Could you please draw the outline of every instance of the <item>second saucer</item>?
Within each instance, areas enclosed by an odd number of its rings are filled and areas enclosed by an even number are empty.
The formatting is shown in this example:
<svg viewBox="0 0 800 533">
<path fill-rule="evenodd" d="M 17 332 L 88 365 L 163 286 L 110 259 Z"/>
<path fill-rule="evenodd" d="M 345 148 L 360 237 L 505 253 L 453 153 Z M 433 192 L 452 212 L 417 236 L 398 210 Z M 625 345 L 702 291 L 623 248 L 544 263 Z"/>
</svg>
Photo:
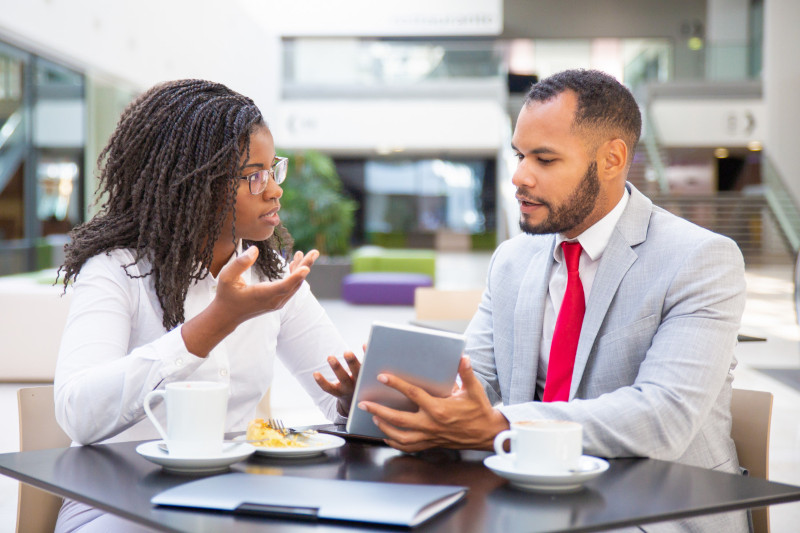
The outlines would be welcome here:
<svg viewBox="0 0 800 533">
<path fill-rule="evenodd" d="M 579 490 L 585 482 L 595 478 L 604 472 L 609 468 L 609 463 L 603 459 L 587 455 L 583 455 L 580 460 L 579 471 L 560 475 L 519 472 L 514 468 L 513 457 L 508 457 L 494 455 L 484 458 L 484 464 L 496 474 L 510 481 L 511 485 L 522 490 L 542 492 L 569 492 Z"/>
</svg>

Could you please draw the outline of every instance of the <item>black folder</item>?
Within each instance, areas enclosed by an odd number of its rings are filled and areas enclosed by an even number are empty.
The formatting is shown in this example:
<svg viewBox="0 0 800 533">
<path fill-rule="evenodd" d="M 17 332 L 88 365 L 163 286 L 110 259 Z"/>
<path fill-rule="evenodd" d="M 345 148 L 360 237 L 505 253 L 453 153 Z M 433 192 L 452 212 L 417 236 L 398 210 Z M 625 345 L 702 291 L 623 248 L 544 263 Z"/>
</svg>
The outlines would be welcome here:
<svg viewBox="0 0 800 533">
<path fill-rule="evenodd" d="M 463 499 L 468 489 L 462 486 L 406 484 L 250 474 L 237 472 L 210 477 L 176 486 L 158 494 L 151 499 L 151 503 L 158 505 L 194 508 L 304 520 L 336 520 L 373 523 L 410 527 L 415 527 Z"/>
</svg>

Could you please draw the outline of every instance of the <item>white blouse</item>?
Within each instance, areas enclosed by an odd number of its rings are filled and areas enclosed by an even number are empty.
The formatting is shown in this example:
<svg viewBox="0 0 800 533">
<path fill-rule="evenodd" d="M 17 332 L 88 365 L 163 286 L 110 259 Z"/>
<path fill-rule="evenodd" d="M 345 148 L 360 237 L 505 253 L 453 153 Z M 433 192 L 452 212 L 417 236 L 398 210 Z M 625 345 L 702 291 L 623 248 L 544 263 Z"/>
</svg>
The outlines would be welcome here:
<svg viewBox="0 0 800 533">
<path fill-rule="evenodd" d="M 85 262 L 75 283 L 68 319 L 60 347 L 55 376 L 56 419 L 67 434 L 78 444 L 153 439 L 160 438 L 143 411 L 143 400 L 150 391 L 164 387 L 169 382 L 191 380 L 219 381 L 229 383 L 230 391 L 226 431 L 243 431 L 254 416 L 256 405 L 272 383 L 274 359 L 277 355 L 328 418 L 335 420 L 337 400 L 319 388 L 311 375 L 318 370 L 330 381 L 336 379 L 326 360 L 330 354 L 341 360 L 346 344 L 305 282 L 283 308 L 246 321 L 212 350 L 206 358 L 197 357 L 186 350 L 181 334 L 181 326 L 167 332 L 162 324 L 162 310 L 156 294 L 152 276 L 131 278 L 121 266 L 134 262 L 130 250 L 115 250 L 108 255 L 100 254 Z M 210 275 L 189 288 L 185 303 L 185 319 L 189 320 L 208 306 L 213 298 L 218 281 Z M 134 265 L 127 269 L 133 277 L 149 271 L 148 265 Z M 163 402 L 152 408 L 162 424 L 166 423 Z M 258 283 L 258 277 L 250 268 L 242 277 L 248 283 Z"/>
</svg>

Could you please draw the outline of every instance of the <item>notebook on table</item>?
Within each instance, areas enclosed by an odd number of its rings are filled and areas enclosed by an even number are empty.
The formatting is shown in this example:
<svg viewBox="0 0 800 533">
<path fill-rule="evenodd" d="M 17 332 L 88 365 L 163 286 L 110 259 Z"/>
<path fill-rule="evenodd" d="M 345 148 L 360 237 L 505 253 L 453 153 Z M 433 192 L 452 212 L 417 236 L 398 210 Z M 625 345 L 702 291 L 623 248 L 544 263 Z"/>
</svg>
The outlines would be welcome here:
<svg viewBox="0 0 800 533">
<path fill-rule="evenodd" d="M 385 524 L 397 526 L 415 527 L 463 499 L 468 489 L 462 486 L 408 484 L 259 475 L 237 472 L 202 479 L 177 486 L 157 494 L 150 501 L 156 505 L 224 511 L 233 513 L 305 520 L 333 520 Z"/>
</svg>

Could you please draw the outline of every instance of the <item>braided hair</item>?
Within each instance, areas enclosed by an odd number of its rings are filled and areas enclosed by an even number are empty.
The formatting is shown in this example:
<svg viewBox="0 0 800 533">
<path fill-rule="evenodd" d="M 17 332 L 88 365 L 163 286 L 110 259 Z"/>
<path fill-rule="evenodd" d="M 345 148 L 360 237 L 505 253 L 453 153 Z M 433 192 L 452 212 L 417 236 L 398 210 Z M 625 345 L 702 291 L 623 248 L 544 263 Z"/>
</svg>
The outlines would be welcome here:
<svg viewBox="0 0 800 533">
<path fill-rule="evenodd" d="M 63 265 L 65 290 L 69 280 L 75 280 L 86 261 L 95 255 L 128 248 L 134 255 L 134 262 L 122 266 L 130 278 L 152 276 L 155 290 L 163 311 L 163 326 L 169 330 L 184 322 L 184 302 L 190 285 L 208 275 L 214 244 L 220 238 L 224 221 L 233 212 L 233 227 L 230 239 L 235 244 L 235 203 L 239 165 L 243 154 L 249 158 L 251 134 L 258 129 L 267 127 L 259 110 L 252 100 L 220 84 L 202 80 L 188 79 L 159 84 L 139 96 L 125 109 L 113 134 L 98 159 L 99 177 L 98 193 L 103 202 L 96 217 L 72 230 Z M 262 279 L 276 280 L 284 270 L 281 254 L 290 251 L 292 240 L 285 228 L 278 226 L 271 238 L 260 242 L 244 241 L 243 247 L 255 246 L 260 250 L 255 267 Z M 127 270 L 142 260 L 149 262 L 149 271 L 135 275 Z"/>
</svg>

